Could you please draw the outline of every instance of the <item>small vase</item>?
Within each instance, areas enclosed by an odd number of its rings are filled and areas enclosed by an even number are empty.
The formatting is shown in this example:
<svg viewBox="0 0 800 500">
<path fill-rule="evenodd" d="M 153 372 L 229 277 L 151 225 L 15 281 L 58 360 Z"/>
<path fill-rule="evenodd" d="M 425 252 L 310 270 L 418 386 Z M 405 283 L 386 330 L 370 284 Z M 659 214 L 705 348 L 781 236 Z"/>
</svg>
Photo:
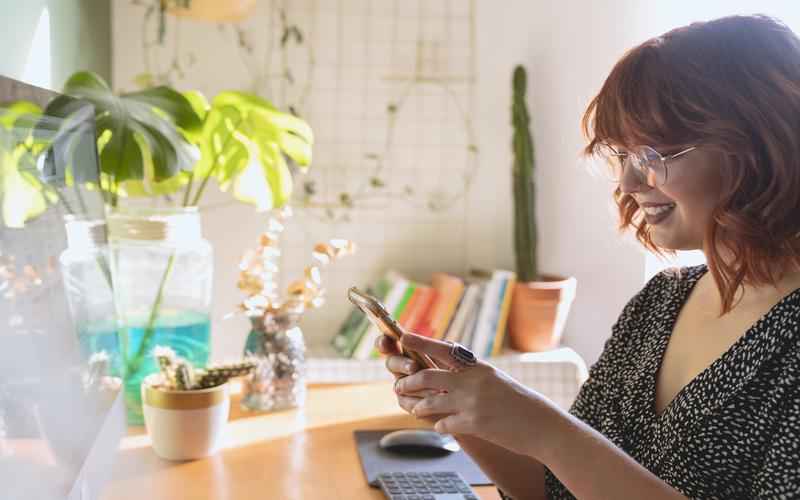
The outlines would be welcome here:
<svg viewBox="0 0 800 500">
<path fill-rule="evenodd" d="M 299 407 L 304 404 L 306 395 L 306 375 L 305 346 L 301 329 L 297 326 L 293 326 L 274 332 L 267 332 L 253 328 L 248 336 L 245 348 L 245 354 L 257 358 L 258 364 L 253 373 L 245 378 L 243 385 L 243 396 L 241 402 L 243 408 L 258 411 L 276 411 Z"/>
</svg>

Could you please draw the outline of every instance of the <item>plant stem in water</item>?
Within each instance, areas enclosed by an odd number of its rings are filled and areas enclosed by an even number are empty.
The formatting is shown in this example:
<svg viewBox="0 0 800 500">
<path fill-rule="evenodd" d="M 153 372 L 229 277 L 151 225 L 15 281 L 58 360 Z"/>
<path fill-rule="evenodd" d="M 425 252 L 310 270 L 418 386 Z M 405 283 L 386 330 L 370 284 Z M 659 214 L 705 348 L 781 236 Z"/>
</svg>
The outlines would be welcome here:
<svg viewBox="0 0 800 500">
<path fill-rule="evenodd" d="M 142 363 L 155 334 L 155 325 L 159 315 L 167 282 L 171 274 L 174 265 L 175 257 L 175 253 L 171 253 L 167 263 L 166 269 L 162 278 L 140 343 L 136 353 L 131 360 L 129 357 L 126 366 L 126 376 L 137 372 Z M 127 327 L 126 325 L 126 337 L 128 336 Z"/>
</svg>

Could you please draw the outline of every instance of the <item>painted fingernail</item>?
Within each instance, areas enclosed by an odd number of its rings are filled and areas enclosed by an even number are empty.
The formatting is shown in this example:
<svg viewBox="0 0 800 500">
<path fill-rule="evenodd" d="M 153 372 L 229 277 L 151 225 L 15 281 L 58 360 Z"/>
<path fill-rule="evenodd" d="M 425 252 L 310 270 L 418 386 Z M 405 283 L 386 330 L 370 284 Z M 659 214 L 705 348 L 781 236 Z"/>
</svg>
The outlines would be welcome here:
<svg viewBox="0 0 800 500">
<path fill-rule="evenodd" d="M 414 366 L 414 362 L 412 361 L 407 361 L 409 362 L 405 362 L 403 367 L 405 371 L 409 372 L 412 371 L 412 370 Z"/>
</svg>

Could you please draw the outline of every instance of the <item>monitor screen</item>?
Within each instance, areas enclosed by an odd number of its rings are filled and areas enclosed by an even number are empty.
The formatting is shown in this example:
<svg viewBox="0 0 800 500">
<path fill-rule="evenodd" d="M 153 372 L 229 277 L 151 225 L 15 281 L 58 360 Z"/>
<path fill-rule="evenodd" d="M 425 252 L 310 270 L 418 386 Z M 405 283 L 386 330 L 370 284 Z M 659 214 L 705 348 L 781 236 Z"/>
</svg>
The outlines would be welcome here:
<svg viewBox="0 0 800 500">
<path fill-rule="evenodd" d="M 67 117 L 46 116 L 41 108 L 54 94 L 2 77 L 0 86 L 0 129 L 0 479 L 4 498 L 44 499 L 57 498 L 97 498 L 103 481 L 102 468 L 109 467 L 125 425 L 118 380 L 113 372 L 113 349 L 106 353 L 89 346 L 82 326 L 92 319 L 88 315 L 106 314 L 113 323 L 113 295 L 105 247 L 104 203 L 98 187 L 100 182 L 93 106 L 74 99 Z"/>
</svg>

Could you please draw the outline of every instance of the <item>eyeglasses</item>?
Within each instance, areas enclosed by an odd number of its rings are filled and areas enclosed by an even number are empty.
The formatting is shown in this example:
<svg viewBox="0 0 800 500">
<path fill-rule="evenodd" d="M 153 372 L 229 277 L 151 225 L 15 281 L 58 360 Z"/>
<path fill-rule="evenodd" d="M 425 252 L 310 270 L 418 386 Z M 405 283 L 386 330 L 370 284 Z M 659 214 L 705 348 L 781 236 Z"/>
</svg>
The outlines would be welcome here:
<svg viewBox="0 0 800 500">
<path fill-rule="evenodd" d="M 637 181 L 641 184 L 652 188 L 662 186 L 668 181 L 668 161 L 675 159 L 697 149 L 697 146 L 693 146 L 671 155 L 665 156 L 648 146 L 636 146 L 623 153 L 618 151 L 613 147 L 607 144 L 603 144 L 601 154 L 607 158 L 614 158 L 618 161 L 611 161 L 615 182 L 621 182 L 625 170 L 632 166 Z"/>
</svg>

